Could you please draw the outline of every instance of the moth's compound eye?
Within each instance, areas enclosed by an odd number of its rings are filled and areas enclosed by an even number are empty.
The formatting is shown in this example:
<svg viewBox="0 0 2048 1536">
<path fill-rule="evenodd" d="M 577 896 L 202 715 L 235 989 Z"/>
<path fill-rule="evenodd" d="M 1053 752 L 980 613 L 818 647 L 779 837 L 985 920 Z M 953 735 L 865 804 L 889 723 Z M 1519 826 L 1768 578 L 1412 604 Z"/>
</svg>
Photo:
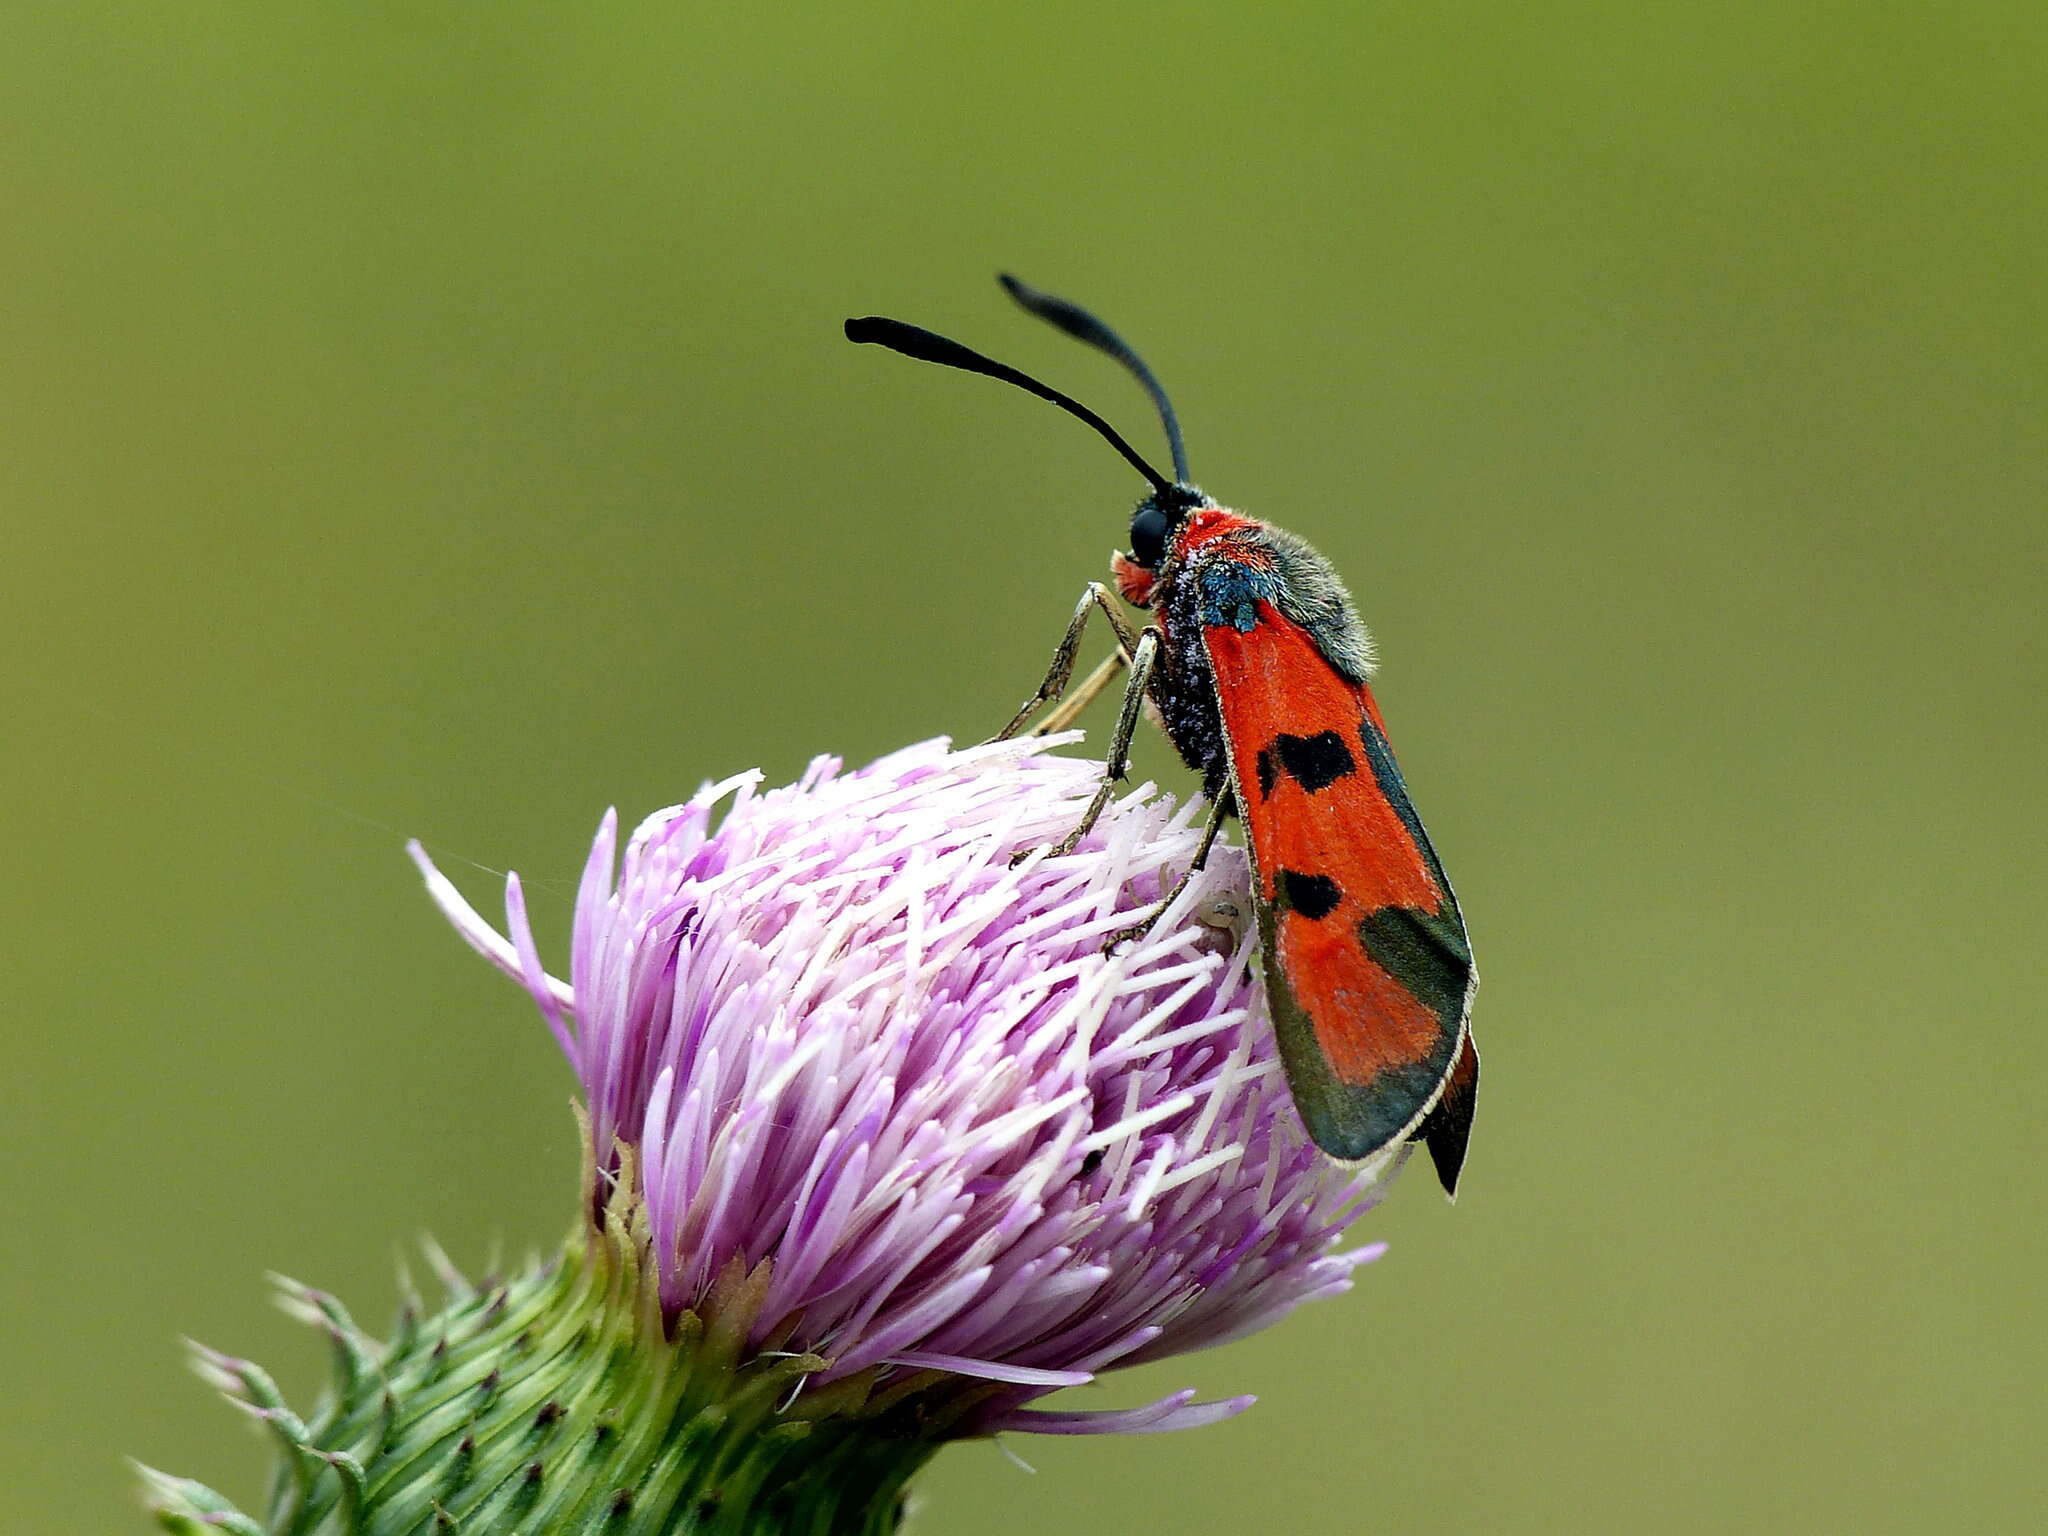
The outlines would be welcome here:
<svg viewBox="0 0 2048 1536">
<path fill-rule="evenodd" d="M 1156 569 L 1165 557 L 1167 539 L 1175 520 L 1154 503 L 1147 501 L 1139 506 L 1133 516 L 1131 527 L 1131 555 L 1135 564 L 1148 569 Z"/>
</svg>

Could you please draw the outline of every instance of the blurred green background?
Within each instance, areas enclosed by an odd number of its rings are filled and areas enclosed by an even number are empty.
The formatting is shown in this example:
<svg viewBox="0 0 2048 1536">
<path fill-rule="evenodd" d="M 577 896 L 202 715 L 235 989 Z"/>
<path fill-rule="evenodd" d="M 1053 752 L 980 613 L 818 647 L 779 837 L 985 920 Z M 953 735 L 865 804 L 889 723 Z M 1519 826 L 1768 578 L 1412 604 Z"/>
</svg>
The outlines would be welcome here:
<svg viewBox="0 0 2048 1536">
<path fill-rule="evenodd" d="M 1700 4 L 862 7 L 150 4 L 12 7 L 0 27 L 0 796 L 9 1032 L 0 1092 L 7 1287 L 0 1527 L 27 1532 L 143 1530 L 124 1453 L 253 1497 L 267 1453 L 182 1367 L 179 1333 L 259 1357 L 305 1395 L 319 1352 L 263 1299 L 273 1267 L 386 1313 L 396 1250 L 430 1229 L 464 1262 L 554 1242 L 572 1214 L 570 1078 L 529 1007 L 443 929 L 399 847 L 421 834 L 484 904 L 508 865 L 531 874 L 551 945 L 600 811 L 639 815 L 726 771 L 991 729 L 1034 679 L 1081 583 L 1100 573 L 1139 486 L 1089 435 L 1012 392 L 845 345 L 839 318 L 877 310 L 923 321 L 1066 385 L 1153 446 L 1143 399 L 1111 366 L 1011 310 L 989 280 L 999 266 L 1103 309 L 1174 389 L 1207 488 L 1313 538 L 1348 576 L 1382 644 L 1392 735 L 1473 922 L 1488 1085 L 1460 1206 L 1412 1178 L 1365 1230 L 1395 1244 L 1357 1290 L 1258 1339 L 1099 1391 L 1105 1405 L 1185 1383 L 1264 1398 L 1242 1421 L 1182 1438 L 1018 1444 L 1036 1479 L 980 1444 L 941 1457 L 919 1530 L 955 1532 L 2006 1530 L 2040 1519 L 2042 898 L 2048 76 L 2040 7 Z"/>
</svg>

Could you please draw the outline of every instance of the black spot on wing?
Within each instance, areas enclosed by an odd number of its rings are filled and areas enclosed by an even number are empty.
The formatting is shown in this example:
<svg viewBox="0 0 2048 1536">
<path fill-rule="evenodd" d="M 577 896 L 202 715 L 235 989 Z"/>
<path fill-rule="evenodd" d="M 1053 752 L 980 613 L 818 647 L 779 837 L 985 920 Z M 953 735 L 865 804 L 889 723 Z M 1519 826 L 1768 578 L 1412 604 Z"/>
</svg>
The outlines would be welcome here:
<svg viewBox="0 0 2048 1536">
<path fill-rule="evenodd" d="M 1312 795 L 1356 771 L 1356 762 L 1340 734 L 1332 730 L 1305 737 L 1282 734 L 1275 737 L 1270 749 L 1278 758 L 1279 767 Z"/>
<path fill-rule="evenodd" d="M 1342 890 L 1336 881 L 1327 875 L 1281 870 L 1277 875 L 1276 884 L 1286 907 L 1311 920 L 1320 920 L 1335 910 L 1342 898 Z"/>
<path fill-rule="evenodd" d="M 1256 770 L 1260 793 L 1262 800 L 1270 797 L 1277 780 L 1277 766 L 1272 747 L 1268 746 L 1258 752 L 1256 760 Z"/>
</svg>

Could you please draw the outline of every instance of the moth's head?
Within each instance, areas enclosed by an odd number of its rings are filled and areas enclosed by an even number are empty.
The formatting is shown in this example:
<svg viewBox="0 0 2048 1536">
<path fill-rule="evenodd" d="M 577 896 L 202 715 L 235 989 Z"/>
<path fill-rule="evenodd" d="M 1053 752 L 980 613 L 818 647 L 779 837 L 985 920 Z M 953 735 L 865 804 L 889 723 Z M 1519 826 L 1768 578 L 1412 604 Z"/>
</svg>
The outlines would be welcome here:
<svg viewBox="0 0 2048 1536">
<path fill-rule="evenodd" d="M 1208 504 L 1207 498 L 1196 488 L 1181 481 L 1163 489 L 1156 489 L 1138 502 L 1131 516 L 1128 553 L 1118 553 L 1112 559 L 1112 572 L 1118 588 L 1127 601 L 1141 607 L 1149 607 L 1160 569 L 1170 557 L 1176 534 L 1192 511 Z"/>
</svg>

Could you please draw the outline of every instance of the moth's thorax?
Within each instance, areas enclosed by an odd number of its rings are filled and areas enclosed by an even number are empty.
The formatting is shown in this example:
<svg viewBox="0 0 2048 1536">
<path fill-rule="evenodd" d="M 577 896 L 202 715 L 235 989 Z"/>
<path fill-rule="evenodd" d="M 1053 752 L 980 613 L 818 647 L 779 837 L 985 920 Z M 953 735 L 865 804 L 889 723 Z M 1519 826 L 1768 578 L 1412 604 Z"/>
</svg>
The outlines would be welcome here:
<svg viewBox="0 0 2048 1536">
<path fill-rule="evenodd" d="M 1214 505 L 1204 505 L 1189 512 L 1175 528 L 1169 551 L 1169 563 L 1184 562 L 1195 556 L 1204 546 L 1237 535 L 1263 533 L 1264 525 L 1239 513 Z"/>
<path fill-rule="evenodd" d="M 1140 566 L 1130 557 L 1119 558 L 1115 568 L 1119 586 L 1129 601 L 1152 610 L 1168 656 L 1182 661 L 1177 670 L 1189 677 L 1207 670 L 1184 654 L 1201 648 L 1204 629 L 1222 625 L 1245 635 L 1270 620 L 1300 627 L 1337 672 L 1354 683 L 1365 684 L 1375 670 L 1372 643 L 1341 580 L 1322 556 L 1298 536 L 1209 502 L 1190 510 L 1174 528 L 1157 568 Z M 1212 762 L 1206 730 L 1196 728 L 1184 734 L 1172 731 L 1185 756 L 1208 771 Z"/>
<path fill-rule="evenodd" d="M 1120 594 L 1136 607 L 1159 609 L 1163 604 L 1165 590 L 1208 548 L 1220 541 L 1256 545 L 1265 525 L 1214 504 L 1205 503 L 1187 512 L 1174 528 L 1163 559 L 1156 565 L 1143 565 L 1131 555 L 1118 553 L 1112 559 L 1112 573 Z"/>
<path fill-rule="evenodd" d="M 1147 605 L 1160 615 L 1162 627 L 1170 627 L 1165 615 L 1182 606 L 1181 597 L 1209 579 L 1201 573 L 1220 564 L 1238 570 L 1271 572 L 1274 564 L 1267 525 L 1234 511 L 1207 504 L 1190 512 L 1174 531 L 1163 562 L 1151 573 Z M 1193 639 L 1192 631 L 1182 638 Z"/>
</svg>

